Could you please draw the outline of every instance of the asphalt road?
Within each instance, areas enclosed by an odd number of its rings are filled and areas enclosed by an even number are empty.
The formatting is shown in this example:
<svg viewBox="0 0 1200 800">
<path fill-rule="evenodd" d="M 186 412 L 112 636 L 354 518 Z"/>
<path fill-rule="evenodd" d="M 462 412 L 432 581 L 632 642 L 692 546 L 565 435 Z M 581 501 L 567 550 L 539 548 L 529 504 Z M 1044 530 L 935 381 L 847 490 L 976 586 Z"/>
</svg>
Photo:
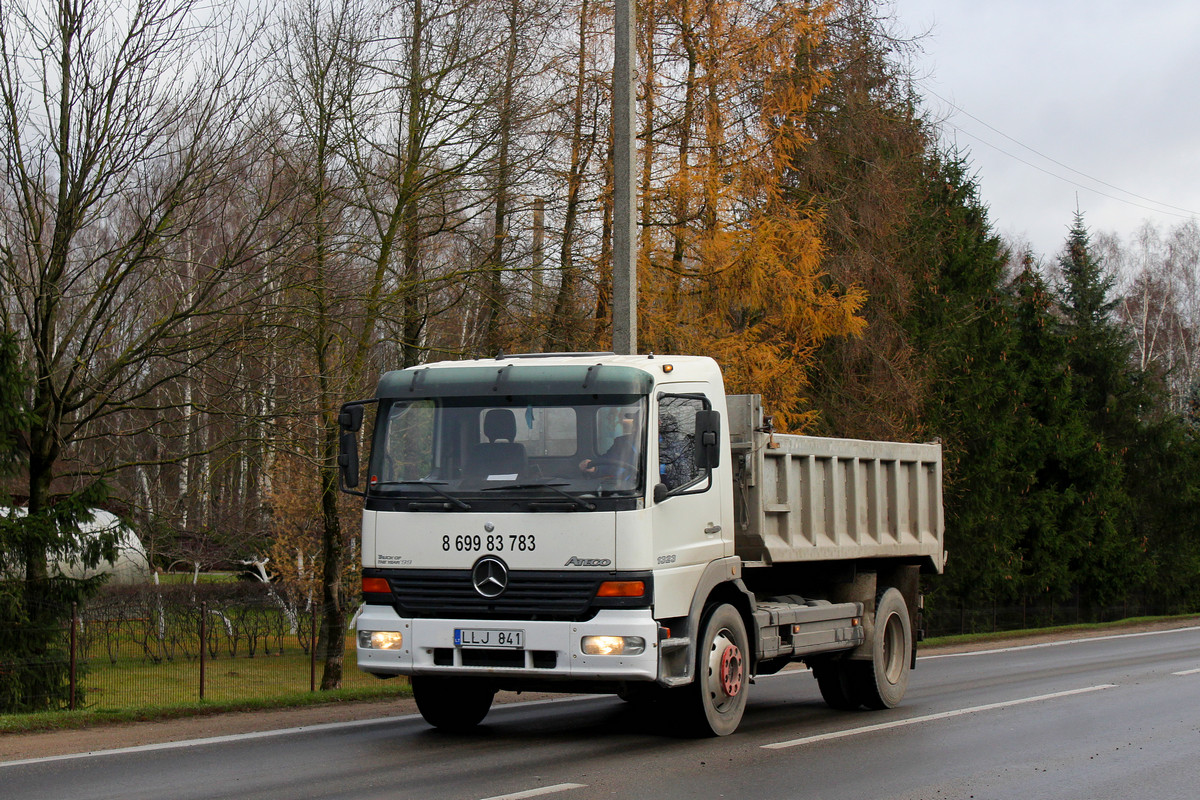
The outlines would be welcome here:
<svg viewBox="0 0 1200 800">
<path fill-rule="evenodd" d="M 738 733 L 723 739 L 694 740 L 673 736 L 668 719 L 647 718 L 613 697 L 587 697 L 495 707 L 476 734 L 453 737 L 430 729 L 416 716 L 92 754 L 0 764 L 0 798 L 272 798 L 405 798 L 475 800 L 486 798 L 703 798 L 974 799 L 1193 800 L 1200 797 L 1200 627 L 921 658 L 902 706 L 885 712 L 834 712 L 824 706 L 810 673 L 798 671 L 761 679 L 751 689 L 749 709 Z"/>
</svg>

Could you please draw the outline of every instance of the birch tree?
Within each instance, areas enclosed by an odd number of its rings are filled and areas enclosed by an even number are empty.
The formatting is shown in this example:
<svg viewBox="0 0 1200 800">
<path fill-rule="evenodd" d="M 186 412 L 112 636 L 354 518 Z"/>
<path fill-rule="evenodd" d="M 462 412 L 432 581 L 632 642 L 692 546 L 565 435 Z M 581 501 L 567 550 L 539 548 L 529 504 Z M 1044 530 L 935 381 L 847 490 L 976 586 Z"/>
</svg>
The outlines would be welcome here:
<svg viewBox="0 0 1200 800">
<path fill-rule="evenodd" d="M 1118 315 L 1134 340 L 1134 354 L 1139 370 L 1155 373 L 1168 388 L 1173 412 L 1182 413 L 1188 410 L 1195 395 L 1200 357 L 1200 229 L 1194 220 L 1164 232 L 1149 222 L 1145 223 L 1127 241 L 1113 232 L 1096 237 L 1096 250 L 1113 271 L 1119 287 Z"/>
<path fill-rule="evenodd" d="M 119 417 L 152 426 L 163 396 L 157 392 L 217 352 L 232 333 L 223 314 L 245 299 L 245 277 L 256 261 L 262 215 L 245 211 L 270 204 L 237 177 L 230 164 L 259 161 L 248 153 L 251 87 L 246 72 L 253 33 L 235 12 L 223 13 L 187 0 L 30 0 L 0 3 L 0 284 L 6 329 L 15 334 L 31 384 L 26 404 L 31 413 L 21 435 L 27 461 L 28 526 L 53 517 L 54 494 L 79 489 L 121 465 L 109 454 L 85 464 L 82 443 L 94 428 Z M 20 554 L 29 603 L 49 587 L 47 551 L 63 525 L 46 523 L 40 536 L 26 537 Z M 53 544 L 55 551 L 78 552 L 79 540 Z"/>
<path fill-rule="evenodd" d="M 28 428 L 30 514 L 46 508 L 57 471 L 88 424 L 146 401 L 155 388 L 184 373 L 219 344 L 221 313 L 243 299 L 240 279 L 254 256 L 262 217 L 239 212 L 264 203 L 251 189 L 233 180 L 229 165 L 244 153 L 250 87 L 245 72 L 250 33 L 230 15 L 221 17 L 186 0 L 146 0 L 130 4 L 105 0 L 47 0 L 0 6 L 0 104 L 0 146 L 4 160 L 0 280 L 6 299 L 6 324 L 19 335 L 34 383 L 30 405 L 37 420 Z M 184 245 L 201 227 L 215 234 L 202 255 Z M 44 556 L 31 551 L 26 566 L 30 576 L 45 575 Z"/>
</svg>

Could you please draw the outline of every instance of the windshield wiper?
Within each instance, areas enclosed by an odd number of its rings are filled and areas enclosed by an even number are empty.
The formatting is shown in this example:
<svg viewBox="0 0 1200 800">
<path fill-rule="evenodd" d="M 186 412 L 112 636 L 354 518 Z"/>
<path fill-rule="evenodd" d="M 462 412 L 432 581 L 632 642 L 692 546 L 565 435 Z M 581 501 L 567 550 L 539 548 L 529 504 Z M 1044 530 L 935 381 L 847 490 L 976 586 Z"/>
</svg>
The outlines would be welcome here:
<svg viewBox="0 0 1200 800">
<path fill-rule="evenodd" d="M 572 502 L 577 506 L 589 511 L 596 510 L 596 505 L 562 490 L 558 487 L 570 484 L 564 482 L 555 483 L 547 482 L 526 482 L 485 488 L 481 490 L 486 492 L 513 489 L 529 489 L 546 488 Z"/>
<path fill-rule="evenodd" d="M 458 507 L 463 510 L 470 510 L 471 506 L 467 503 L 442 489 L 438 486 L 446 485 L 447 481 L 413 480 L 401 480 L 397 481 L 384 481 L 373 484 L 372 488 L 384 486 L 393 486 L 416 485 L 426 486 Z"/>
</svg>

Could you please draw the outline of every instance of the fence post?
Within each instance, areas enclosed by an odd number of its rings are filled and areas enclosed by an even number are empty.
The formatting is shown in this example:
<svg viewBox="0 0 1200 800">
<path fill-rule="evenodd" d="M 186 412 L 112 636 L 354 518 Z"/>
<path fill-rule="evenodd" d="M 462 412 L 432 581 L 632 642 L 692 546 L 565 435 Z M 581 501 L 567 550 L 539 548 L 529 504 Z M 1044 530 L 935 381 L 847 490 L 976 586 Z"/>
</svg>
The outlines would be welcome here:
<svg viewBox="0 0 1200 800">
<path fill-rule="evenodd" d="M 316 655 L 317 615 L 316 607 L 314 605 L 311 616 L 310 645 L 310 692 L 315 692 L 316 688 Z"/>
<path fill-rule="evenodd" d="M 202 600 L 201 607 L 201 616 L 199 629 L 200 639 L 199 694 L 199 700 L 203 701 L 205 697 L 206 659 L 207 641 L 207 632 L 206 628 L 207 612 L 207 602 Z"/>
<path fill-rule="evenodd" d="M 72 602 L 72 609 L 70 629 L 70 652 L 69 675 L 69 710 L 76 710 L 77 671 L 77 625 L 78 621 L 77 608 L 77 602 Z"/>
</svg>

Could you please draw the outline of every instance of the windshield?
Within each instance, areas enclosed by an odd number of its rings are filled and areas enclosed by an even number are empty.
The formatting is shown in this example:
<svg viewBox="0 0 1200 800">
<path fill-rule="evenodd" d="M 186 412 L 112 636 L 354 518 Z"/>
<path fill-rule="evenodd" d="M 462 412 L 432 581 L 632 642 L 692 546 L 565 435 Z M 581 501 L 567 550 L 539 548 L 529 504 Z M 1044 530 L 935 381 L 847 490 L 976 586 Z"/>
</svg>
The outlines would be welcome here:
<svg viewBox="0 0 1200 800">
<path fill-rule="evenodd" d="M 376 497 L 405 498 L 418 507 L 468 508 L 487 502 L 523 500 L 594 511 L 597 498 L 640 497 L 644 486 L 646 399 L 644 395 L 518 396 L 498 397 L 429 397 L 386 401 L 380 406 L 367 492 Z"/>
</svg>

